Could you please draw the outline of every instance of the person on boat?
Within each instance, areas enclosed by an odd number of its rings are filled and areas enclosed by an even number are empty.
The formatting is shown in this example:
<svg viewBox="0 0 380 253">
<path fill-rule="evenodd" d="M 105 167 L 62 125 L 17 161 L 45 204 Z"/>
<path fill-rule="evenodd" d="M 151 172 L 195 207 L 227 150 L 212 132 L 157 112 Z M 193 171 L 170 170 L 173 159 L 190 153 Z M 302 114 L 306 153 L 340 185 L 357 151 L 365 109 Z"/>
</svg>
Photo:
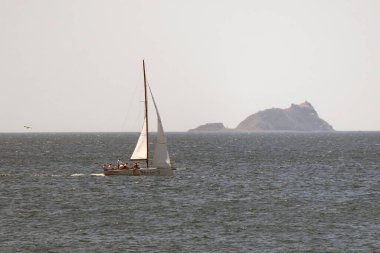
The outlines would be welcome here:
<svg viewBox="0 0 380 253">
<path fill-rule="evenodd" d="M 136 161 L 133 165 L 132 170 L 133 168 L 133 174 L 135 174 L 135 170 L 136 171 L 140 168 L 137 162 Z"/>
<path fill-rule="evenodd" d="M 112 170 L 113 168 L 112 164 L 110 162 L 107 166 L 107 170 Z"/>
<path fill-rule="evenodd" d="M 124 164 L 119 158 L 117 161 L 117 168 L 120 169 L 121 169 L 123 164 Z"/>
<path fill-rule="evenodd" d="M 123 165 L 122 163 L 122 169 L 124 169 L 128 170 L 129 168 L 128 167 L 128 163 L 124 163 Z"/>
</svg>

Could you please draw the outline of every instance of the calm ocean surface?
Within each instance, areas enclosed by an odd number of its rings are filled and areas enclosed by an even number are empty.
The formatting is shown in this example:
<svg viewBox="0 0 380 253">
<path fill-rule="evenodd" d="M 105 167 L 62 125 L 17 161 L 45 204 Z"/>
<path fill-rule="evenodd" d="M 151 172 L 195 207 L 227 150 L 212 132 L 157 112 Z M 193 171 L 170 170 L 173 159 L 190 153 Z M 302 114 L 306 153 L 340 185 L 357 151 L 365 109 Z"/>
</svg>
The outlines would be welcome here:
<svg viewBox="0 0 380 253">
<path fill-rule="evenodd" d="M 169 133 L 169 150 L 173 164 L 177 169 L 173 177 L 102 177 L 101 163 L 114 162 L 119 158 L 127 160 L 135 145 L 138 135 L 121 133 L 9 134 L 0 134 L 0 252 L 380 252 L 380 132 L 349 132 L 345 133 L 301 133 L 205 134 Z"/>
</svg>

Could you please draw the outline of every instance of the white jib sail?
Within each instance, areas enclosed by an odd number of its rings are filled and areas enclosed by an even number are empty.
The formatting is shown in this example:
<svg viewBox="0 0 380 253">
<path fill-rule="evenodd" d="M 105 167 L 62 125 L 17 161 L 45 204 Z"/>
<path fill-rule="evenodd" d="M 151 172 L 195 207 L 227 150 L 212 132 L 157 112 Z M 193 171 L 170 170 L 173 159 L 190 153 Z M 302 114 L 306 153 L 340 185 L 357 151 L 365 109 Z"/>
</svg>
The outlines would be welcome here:
<svg viewBox="0 0 380 253">
<path fill-rule="evenodd" d="M 146 160 L 147 158 L 147 144 L 146 125 L 146 121 L 144 118 L 144 123 L 142 131 L 141 130 L 140 136 L 137 143 L 134 151 L 131 157 L 131 160 Z"/>
<path fill-rule="evenodd" d="M 157 137 L 154 151 L 153 156 L 152 167 L 157 168 L 171 168 L 171 164 L 167 147 L 167 139 L 164 133 L 164 132 L 161 120 L 152 92 L 150 91 L 154 105 L 156 110 L 157 118 Z"/>
</svg>

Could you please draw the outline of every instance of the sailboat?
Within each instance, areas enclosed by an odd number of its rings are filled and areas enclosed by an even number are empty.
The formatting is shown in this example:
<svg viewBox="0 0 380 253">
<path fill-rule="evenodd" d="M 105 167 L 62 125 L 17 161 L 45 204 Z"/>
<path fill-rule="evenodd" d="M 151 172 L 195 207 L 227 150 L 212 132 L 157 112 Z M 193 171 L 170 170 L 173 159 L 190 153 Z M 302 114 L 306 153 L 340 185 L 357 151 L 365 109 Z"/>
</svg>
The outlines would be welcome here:
<svg viewBox="0 0 380 253">
<path fill-rule="evenodd" d="M 146 162 L 146 168 L 141 168 L 137 167 L 120 169 L 119 166 L 115 168 L 104 168 L 104 175 L 108 176 L 115 175 L 138 176 L 168 176 L 173 175 L 170 159 L 167 146 L 167 139 L 164 132 L 160 115 L 152 92 L 149 85 L 147 85 L 145 66 L 145 62 L 143 59 L 144 87 L 144 106 L 145 112 L 142 130 L 130 160 L 135 163 L 140 162 Z M 155 142 L 155 146 L 151 163 L 149 159 L 149 141 L 148 98 L 148 89 L 153 102 L 157 117 L 157 134 Z"/>
</svg>

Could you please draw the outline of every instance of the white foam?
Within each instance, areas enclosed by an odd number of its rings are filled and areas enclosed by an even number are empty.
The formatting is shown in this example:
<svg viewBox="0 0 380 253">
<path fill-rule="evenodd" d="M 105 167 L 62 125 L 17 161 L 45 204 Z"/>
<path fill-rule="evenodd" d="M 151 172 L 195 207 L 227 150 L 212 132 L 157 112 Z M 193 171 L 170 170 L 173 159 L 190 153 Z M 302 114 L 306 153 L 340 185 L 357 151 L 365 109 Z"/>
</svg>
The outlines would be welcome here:
<svg viewBox="0 0 380 253">
<path fill-rule="evenodd" d="M 93 173 L 89 175 L 93 176 L 106 176 L 104 174 L 100 173 Z"/>
<path fill-rule="evenodd" d="M 69 175 L 71 176 L 83 176 L 86 174 L 80 173 L 75 173 L 73 174 Z"/>
</svg>

